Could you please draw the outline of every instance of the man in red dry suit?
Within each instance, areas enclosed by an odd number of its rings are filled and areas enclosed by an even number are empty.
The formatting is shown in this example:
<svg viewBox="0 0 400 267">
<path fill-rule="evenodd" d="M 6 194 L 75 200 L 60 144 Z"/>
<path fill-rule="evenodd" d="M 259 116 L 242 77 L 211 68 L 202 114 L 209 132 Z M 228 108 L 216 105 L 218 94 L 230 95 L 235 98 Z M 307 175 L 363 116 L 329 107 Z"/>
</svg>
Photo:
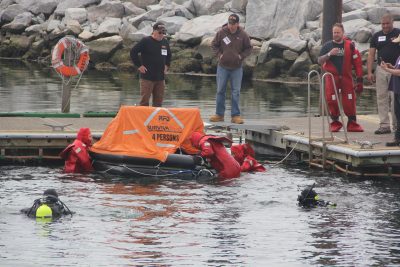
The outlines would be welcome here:
<svg viewBox="0 0 400 267">
<path fill-rule="evenodd" d="M 64 159 L 65 161 L 64 171 L 68 173 L 89 172 L 93 170 L 90 157 L 88 151 L 92 143 L 92 138 L 91 133 L 89 128 L 81 128 L 78 133 L 76 138 L 72 144 L 71 144 L 60 153 L 60 157 Z"/>
<path fill-rule="evenodd" d="M 232 140 L 225 137 L 222 137 L 210 135 L 205 135 L 199 132 L 194 132 L 191 137 L 191 141 L 193 146 L 201 150 L 200 156 L 204 157 L 218 173 L 218 177 L 225 178 L 235 178 L 240 176 L 240 166 L 238 162 L 229 154 L 225 147 L 223 143 L 224 142 L 232 143 Z"/>
<path fill-rule="evenodd" d="M 356 122 L 356 96 L 355 92 L 359 95 L 363 90 L 363 81 L 362 62 L 360 54 L 351 41 L 344 36 L 344 29 L 342 23 L 335 23 L 332 28 L 333 40 L 325 43 L 321 49 L 318 59 L 318 63 L 322 65 L 323 70 L 332 74 L 334 78 L 339 97 L 341 96 L 344 113 L 348 116 L 347 130 L 350 132 L 363 132 L 363 127 Z M 333 83 L 331 77 L 327 76 L 325 79 L 325 96 L 332 121 L 330 128 L 330 132 L 338 132 L 343 126 L 339 119 L 339 110 Z M 356 86 L 353 85 L 352 69 L 354 66 L 357 79 L 356 77 Z M 339 90 L 341 90 L 341 94 L 339 94 Z"/>
<path fill-rule="evenodd" d="M 231 149 L 231 153 L 235 159 L 241 166 L 241 171 L 244 172 L 265 172 L 266 170 L 264 166 L 259 163 L 258 162 L 255 158 L 255 153 L 253 149 L 250 145 L 246 143 L 247 144 L 242 144 L 232 145 Z"/>
</svg>

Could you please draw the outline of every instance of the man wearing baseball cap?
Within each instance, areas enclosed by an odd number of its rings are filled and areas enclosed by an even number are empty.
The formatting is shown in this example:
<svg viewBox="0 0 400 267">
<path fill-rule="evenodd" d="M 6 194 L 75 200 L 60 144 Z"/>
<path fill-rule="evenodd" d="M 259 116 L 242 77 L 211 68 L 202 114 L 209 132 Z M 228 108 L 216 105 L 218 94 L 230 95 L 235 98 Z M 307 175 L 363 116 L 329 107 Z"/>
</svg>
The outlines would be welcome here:
<svg viewBox="0 0 400 267">
<path fill-rule="evenodd" d="M 151 94 L 153 97 L 152 106 L 157 107 L 161 107 L 163 102 L 165 87 L 165 74 L 167 73 L 171 60 L 171 52 L 168 41 L 165 37 L 166 33 L 166 28 L 164 24 L 160 22 L 158 22 L 153 25 L 153 31 L 151 35 L 145 37 L 133 47 L 130 53 L 131 58 L 134 64 L 137 66 L 140 73 L 140 91 L 141 95 L 140 106 L 149 106 Z"/>
<path fill-rule="evenodd" d="M 244 123 L 241 114 L 239 106 L 240 104 L 240 92 L 243 73 L 243 69 L 242 65 L 245 58 L 250 55 L 252 48 L 249 37 L 242 27 L 239 26 L 239 16 L 236 14 L 231 14 L 228 18 L 228 24 L 224 25 L 216 34 L 212 42 L 212 48 L 218 59 L 217 76 L 216 113 L 210 119 L 211 122 L 217 122 L 224 121 L 226 89 L 229 80 L 231 87 L 231 123 L 241 124 Z"/>
</svg>

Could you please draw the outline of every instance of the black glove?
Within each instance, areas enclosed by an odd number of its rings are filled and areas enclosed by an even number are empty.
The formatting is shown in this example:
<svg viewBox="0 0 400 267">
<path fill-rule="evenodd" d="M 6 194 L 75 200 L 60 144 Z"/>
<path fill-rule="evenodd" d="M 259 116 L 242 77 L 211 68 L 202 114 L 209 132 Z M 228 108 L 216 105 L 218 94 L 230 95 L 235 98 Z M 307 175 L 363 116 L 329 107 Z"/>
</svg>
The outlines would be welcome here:
<svg viewBox="0 0 400 267">
<path fill-rule="evenodd" d="M 194 163 L 197 165 L 202 166 L 206 166 L 207 163 L 205 159 L 199 155 L 195 155 L 194 158 Z"/>
</svg>

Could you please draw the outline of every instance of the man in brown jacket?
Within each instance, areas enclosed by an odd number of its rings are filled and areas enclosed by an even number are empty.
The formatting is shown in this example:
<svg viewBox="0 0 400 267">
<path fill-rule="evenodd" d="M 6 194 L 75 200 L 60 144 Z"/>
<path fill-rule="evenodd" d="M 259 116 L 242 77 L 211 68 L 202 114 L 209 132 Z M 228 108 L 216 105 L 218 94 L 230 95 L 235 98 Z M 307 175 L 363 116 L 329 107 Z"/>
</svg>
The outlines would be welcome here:
<svg viewBox="0 0 400 267">
<path fill-rule="evenodd" d="M 226 88 L 228 81 L 230 81 L 232 98 L 231 96 L 231 123 L 243 124 L 244 122 L 240 115 L 240 110 L 239 106 L 240 100 L 240 92 L 243 73 L 242 63 L 245 58 L 250 55 L 252 48 L 248 34 L 239 25 L 239 16 L 235 14 L 231 14 L 228 19 L 228 24 L 223 26 L 221 30 L 218 31 L 212 42 L 212 48 L 216 55 L 219 61 L 216 74 L 217 80 L 216 109 L 216 114 L 210 118 L 210 122 L 215 122 L 224 121 Z"/>
</svg>

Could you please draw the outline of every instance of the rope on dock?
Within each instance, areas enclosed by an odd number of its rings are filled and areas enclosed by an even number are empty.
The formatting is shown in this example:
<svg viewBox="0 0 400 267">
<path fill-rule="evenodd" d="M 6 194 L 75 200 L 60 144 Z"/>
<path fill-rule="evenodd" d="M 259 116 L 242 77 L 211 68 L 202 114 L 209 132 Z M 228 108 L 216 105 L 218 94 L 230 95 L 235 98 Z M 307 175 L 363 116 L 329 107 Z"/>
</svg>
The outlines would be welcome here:
<svg viewBox="0 0 400 267">
<path fill-rule="evenodd" d="M 276 162 L 271 166 L 269 167 L 276 167 L 277 165 L 282 163 L 283 162 L 292 154 L 296 147 L 299 142 L 300 141 L 297 141 L 289 153 L 281 160 L 277 162 Z"/>
</svg>

